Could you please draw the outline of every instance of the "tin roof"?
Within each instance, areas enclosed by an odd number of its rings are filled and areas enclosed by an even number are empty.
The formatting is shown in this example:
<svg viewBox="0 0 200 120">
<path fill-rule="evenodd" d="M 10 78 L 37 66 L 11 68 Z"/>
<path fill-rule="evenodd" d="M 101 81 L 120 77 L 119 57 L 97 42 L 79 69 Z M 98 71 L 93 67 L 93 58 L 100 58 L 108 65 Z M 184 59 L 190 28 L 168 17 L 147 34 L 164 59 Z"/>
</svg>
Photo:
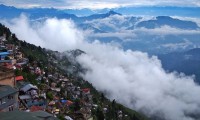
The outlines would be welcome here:
<svg viewBox="0 0 200 120">
<path fill-rule="evenodd" d="M 10 86 L 8 85 L 0 85 L 0 98 L 2 98 L 12 94 L 17 93 L 17 90 L 16 90 Z"/>
</svg>

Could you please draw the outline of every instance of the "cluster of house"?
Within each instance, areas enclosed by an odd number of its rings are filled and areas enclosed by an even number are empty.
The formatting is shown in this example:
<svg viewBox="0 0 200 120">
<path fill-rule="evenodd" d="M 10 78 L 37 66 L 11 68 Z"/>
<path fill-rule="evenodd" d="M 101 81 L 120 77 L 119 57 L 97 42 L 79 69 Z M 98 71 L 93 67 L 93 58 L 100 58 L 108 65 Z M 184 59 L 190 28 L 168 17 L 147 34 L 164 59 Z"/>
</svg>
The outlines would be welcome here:
<svg viewBox="0 0 200 120">
<path fill-rule="evenodd" d="M 45 86 L 41 91 L 42 94 L 46 93 L 47 94 L 51 93 L 53 97 L 51 100 L 48 100 L 46 108 L 47 111 L 53 114 L 69 114 L 69 113 L 72 109 L 71 108 L 77 104 L 80 106 L 80 110 L 76 111 L 77 110 L 72 110 L 75 111 L 77 112 L 70 115 L 70 116 L 75 119 L 80 118 L 84 119 L 88 119 L 91 118 L 91 111 L 93 103 L 92 100 L 92 96 L 89 88 L 82 88 L 82 89 L 78 86 L 73 85 L 73 79 L 70 80 L 63 76 L 57 73 L 52 74 L 49 74 L 47 78 L 42 78 L 45 79 Z M 74 102 L 78 99 L 81 100 L 77 103 Z M 65 117 L 69 118 L 71 117 L 67 116 Z"/>
<path fill-rule="evenodd" d="M 22 81 L 24 80 L 23 76 L 15 76 L 15 70 L 17 69 L 22 70 L 23 66 L 28 64 L 28 59 L 24 58 L 23 53 L 19 51 L 19 46 L 15 46 L 14 44 L 9 44 L 7 43 L 5 35 L 4 35 L 0 37 L 0 118 L 3 119 L 9 119 L 7 120 L 16 119 L 23 119 L 28 118 L 26 119 L 51 120 L 56 120 L 58 119 L 51 114 L 50 114 L 44 111 L 44 109 L 40 109 L 36 106 L 40 105 L 41 107 L 41 103 L 37 105 L 35 101 L 39 102 L 39 100 L 35 100 L 39 98 L 38 93 L 38 87 L 28 83 L 27 84 Z"/>
<path fill-rule="evenodd" d="M 38 88 L 35 86 L 31 84 L 26 84 L 19 88 L 17 85 L 18 79 L 20 82 L 23 78 L 19 77 L 21 76 L 15 77 L 15 75 L 13 69 L 9 69 L 4 67 L 5 66 L 0 66 L 0 118 L 3 119 L 11 120 L 16 118 L 17 119 L 26 119 L 24 118 L 32 119 L 47 120 L 58 120 L 51 114 L 49 114 L 42 109 L 38 108 L 38 106 L 40 106 L 45 103 L 42 103 L 44 102 L 38 104 L 34 103 L 35 99 L 38 99 L 38 91 L 37 93 Z M 38 101 L 39 103 L 39 100 L 35 100 Z"/>
<path fill-rule="evenodd" d="M 4 114 L 12 114 L 7 112 L 11 111 L 13 115 L 14 114 L 24 114 L 20 112 L 24 112 L 29 113 L 30 117 L 38 114 L 39 113 L 46 117 L 39 116 L 39 118 L 44 119 L 57 119 L 55 115 L 66 114 L 65 119 L 70 120 L 79 118 L 84 120 L 91 118 L 91 110 L 93 105 L 92 100 L 92 96 L 89 88 L 81 88 L 78 86 L 73 85 L 73 79 L 69 79 L 62 75 L 58 73 L 49 73 L 46 75 L 44 70 L 42 70 L 37 66 L 30 66 L 29 61 L 23 54 L 20 50 L 20 46 L 16 46 L 12 44 L 6 44 L 5 35 L 0 38 L 0 116 L 7 116 Z M 30 83 L 26 81 L 22 75 L 18 76 L 15 76 L 15 70 L 23 70 L 24 66 L 28 66 L 31 73 L 37 75 L 36 79 L 39 86 Z M 72 113 L 71 110 L 77 103 L 79 107 L 80 106 L 79 110 Z M 76 99 L 80 99 L 78 103 L 75 102 Z"/>
<path fill-rule="evenodd" d="M 4 37 L 0 37 L 0 63 L 4 65 L 7 68 L 14 68 L 14 70 L 17 66 L 19 68 L 23 65 L 28 63 L 28 59 L 27 58 L 23 58 L 23 54 L 21 51 L 20 53 L 19 46 L 16 46 L 12 44 L 6 44 L 5 39 Z"/>
</svg>

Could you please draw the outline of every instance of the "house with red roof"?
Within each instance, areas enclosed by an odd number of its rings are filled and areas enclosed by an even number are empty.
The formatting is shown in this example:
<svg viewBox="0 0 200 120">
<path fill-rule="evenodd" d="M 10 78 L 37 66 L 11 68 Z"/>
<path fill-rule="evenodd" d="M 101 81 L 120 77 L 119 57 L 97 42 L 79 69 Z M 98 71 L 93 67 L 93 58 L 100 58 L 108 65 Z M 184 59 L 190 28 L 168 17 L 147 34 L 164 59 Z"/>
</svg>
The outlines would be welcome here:
<svg viewBox="0 0 200 120">
<path fill-rule="evenodd" d="M 45 109 L 39 106 L 33 106 L 35 105 L 31 106 L 30 111 L 31 112 L 39 111 L 42 110 L 43 111 Z"/>
<path fill-rule="evenodd" d="M 90 88 L 86 88 L 82 89 L 82 92 L 86 94 L 90 94 Z"/>
<path fill-rule="evenodd" d="M 23 81 L 24 80 L 23 76 L 16 76 L 15 79 L 17 81 Z"/>
</svg>

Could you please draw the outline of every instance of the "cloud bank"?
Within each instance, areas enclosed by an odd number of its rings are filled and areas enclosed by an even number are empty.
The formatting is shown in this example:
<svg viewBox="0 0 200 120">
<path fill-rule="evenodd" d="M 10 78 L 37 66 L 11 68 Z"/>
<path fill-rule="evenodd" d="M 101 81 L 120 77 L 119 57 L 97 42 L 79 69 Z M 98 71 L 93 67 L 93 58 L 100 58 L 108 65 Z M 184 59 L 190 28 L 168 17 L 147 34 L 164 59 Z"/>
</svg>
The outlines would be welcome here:
<svg viewBox="0 0 200 120">
<path fill-rule="evenodd" d="M 137 28 L 133 30 L 123 30 L 115 32 L 103 33 L 92 33 L 88 35 L 90 36 L 99 38 L 108 37 L 116 37 L 126 41 L 126 39 L 128 39 L 132 40 L 132 38 L 135 38 L 142 33 L 145 33 L 147 35 L 164 36 L 169 35 L 200 35 L 200 30 L 186 30 L 175 28 L 168 26 L 164 25 L 166 26 L 164 26 L 157 28 L 153 29 L 143 28 Z"/>
<path fill-rule="evenodd" d="M 18 36 L 17 37 L 30 43 L 53 50 L 64 51 L 67 49 L 74 49 L 78 47 L 77 45 L 81 44 L 84 36 L 83 36 L 82 32 L 76 29 L 73 28 L 75 28 L 75 24 L 72 21 L 68 20 L 63 20 L 65 19 L 59 20 L 55 18 L 49 19 L 41 23 L 36 22 L 31 25 L 30 21 L 28 19 L 25 15 L 21 15 L 20 17 L 12 20 L 8 22 L 3 21 L 3 23 L 7 25 L 12 31 L 14 33 Z M 66 40 L 67 38 L 67 42 Z"/>
<path fill-rule="evenodd" d="M 11 5 L 18 7 L 28 8 L 37 7 L 53 7 L 63 9 L 70 8 L 75 9 L 88 8 L 95 9 L 110 8 L 114 8 L 130 6 L 168 6 L 195 7 L 199 7 L 200 5 L 200 1 L 198 0 L 181 0 L 183 1 L 177 0 L 164 0 L 166 1 L 160 0 L 131 0 L 133 1 L 129 0 L 103 0 L 99 1 L 95 0 L 33 0 L 0 0 L 1 5 L 2 4 Z"/>
<path fill-rule="evenodd" d="M 196 85 L 191 77 L 186 77 L 186 76 L 174 73 L 166 73 L 163 69 L 159 60 L 155 57 L 150 57 L 146 54 L 141 52 L 128 50 L 129 51 L 124 51 L 120 49 L 110 46 L 99 44 L 93 44 L 93 50 L 88 54 L 80 56 L 78 60 L 83 66 L 90 70 L 82 76 L 90 82 L 99 90 L 105 92 L 110 99 L 115 99 L 119 102 L 133 109 L 139 110 L 145 112 L 149 116 L 158 116 L 165 119 L 170 120 L 193 120 L 190 116 L 186 116 L 191 114 L 200 112 L 198 109 L 200 105 L 198 94 L 200 90 L 200 86 Z"/>
<path fill-rule="evenodd" d="M 126 41 L 131 40 L 132 40 L 137 37 L 141 34 L 143 33 L 146 35 L 164 36 L 171 35 L 178 35 L 176 36 L 183 35 L 200 35 L 200 29 L 193 29 L 191 30 L 178 28 L 165 25 L 151 29 L 146 28 L 142 27 L 136 27 L 139 22 L 151 20 L 156 19 L 153 17 L 142 17 L 134 18 L 134 21 L 129 21 L 133 18 L 131 16 L 127 16 L 123 15 L 123 16 L 118 15 L 114 15 L 103 19 L 97 19 L 89 21 L 83 22 L 86 24 L 88 24 L 99 30 L 105 31 L 106 32 L 93 33 L 87 34 L 90 36 L 95 38 L 116 37 Z M 198 18 L 180 17 L 173 17 L 176 18 L 180 18 L 180 20 L 187 20 L 192 21 L 198 24 L 199 26 L 200 21 Z"/>
<path fill-rule="evenodd" d="M 78 62 L 89 70 L 84 74 L 82 74 L 83 77 L 94 85 L 99 90 L 105 92 L 110 99 L 114 99 L 130 108 L 144 112 L 147 116 L 157 116 L 169 120 L 196 120 L 190 116 L 193 115 L 200 114 L 200 95 L 199 97 L 200 90 L 200 86 L 195 83 L 192 77 L 184 76 L 183 74 L 173 73 L 168 73 L 163 70 L 161 63 L 155 56 L 149 57 L 147 53 L 137 51 L 127 50 L 125 51 L 109 43 L 105 44 L 98 41 L 91 42 L 87 42 L 83 32 L 77 29 L 73 22 L 69 20 L 59 20 L 55 18 L 49 19 L 41 23 L 30 24 L 28 19 L 22 15 L 21 17 L 10 22 L 6 22 L 6 24 L 19 38 L 38 45 L 60 51 L 74 49 L 76 48 L 84 50 L 87 54 L 82 55 L 77 58 Z"/>
</svg>

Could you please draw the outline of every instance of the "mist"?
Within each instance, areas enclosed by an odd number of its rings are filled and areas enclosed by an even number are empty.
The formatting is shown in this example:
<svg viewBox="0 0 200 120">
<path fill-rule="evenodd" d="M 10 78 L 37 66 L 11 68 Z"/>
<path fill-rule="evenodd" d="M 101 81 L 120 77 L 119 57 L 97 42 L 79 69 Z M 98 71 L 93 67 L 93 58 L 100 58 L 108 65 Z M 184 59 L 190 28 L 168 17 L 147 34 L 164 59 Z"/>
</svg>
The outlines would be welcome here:
<svg viewBox="0 0 200 120">
<path fill-rule="evenodd" d="M 106 95 L 110 100 L 114 99 L 120 103 L 132 109 L 144 112 L 148 116 L 158 116 L 164 119 L 171 120 L 196 120 L 189 115 L 194 114 L 200 114 L 200 95 L 199 97 L 200 90 L 200 86 L 195 83 L 193 77 L 178 73 L 175 72 L 171 73 L 166 72 L 162 67 L 161 61 L 155 56 L 149 56 L 148 54 L 139 51 L 125 50 L 111 43 L 103 43 L 97 40 L 90 42 L 87 41 L 87 31 L 82 31 L 77 28 L 73 21 L 64 19 L 50 18 L 41 22 L 32 22 L 25 16 L 23 15 L 18 18 L 8 21 L 4 21 L 4 24 L 10 28 L 12 32 L 16 34 L 19 39 L 50 49 L 62 52 L 67 50 L 76 49 L 80 49 L 86 52 L 88 54 L 83 54 L 78 57 L 77 60 L 82 66 L 88 70 L 85 74 L 81 74 L 83 78 L 93 84 L 97 90 L 107 93 Z"/>
<path fill-rule="evenodd" d="M 83 33 L 79 30 L 75 29 L 75 24 L 70 20 L 64 20 L 66 19 L 59 20 L 55 18 L 47 19 L 44 21 L 33 21 L 31 22 L 28 18 L 28 17 L 23 14 L 18 18 L 16 18 L 10 21 L 2 21 L 6 26 L 10 28 L 12 32 L 16 34 L 19 39 L 24 40 L 30 43 L 53 50 L 61 51 L 65 51 L 71 49 L 75 49 L 79 46 L 76 46 L 82 44 L 83 37 L 84 37 Z"/>
</svg>

